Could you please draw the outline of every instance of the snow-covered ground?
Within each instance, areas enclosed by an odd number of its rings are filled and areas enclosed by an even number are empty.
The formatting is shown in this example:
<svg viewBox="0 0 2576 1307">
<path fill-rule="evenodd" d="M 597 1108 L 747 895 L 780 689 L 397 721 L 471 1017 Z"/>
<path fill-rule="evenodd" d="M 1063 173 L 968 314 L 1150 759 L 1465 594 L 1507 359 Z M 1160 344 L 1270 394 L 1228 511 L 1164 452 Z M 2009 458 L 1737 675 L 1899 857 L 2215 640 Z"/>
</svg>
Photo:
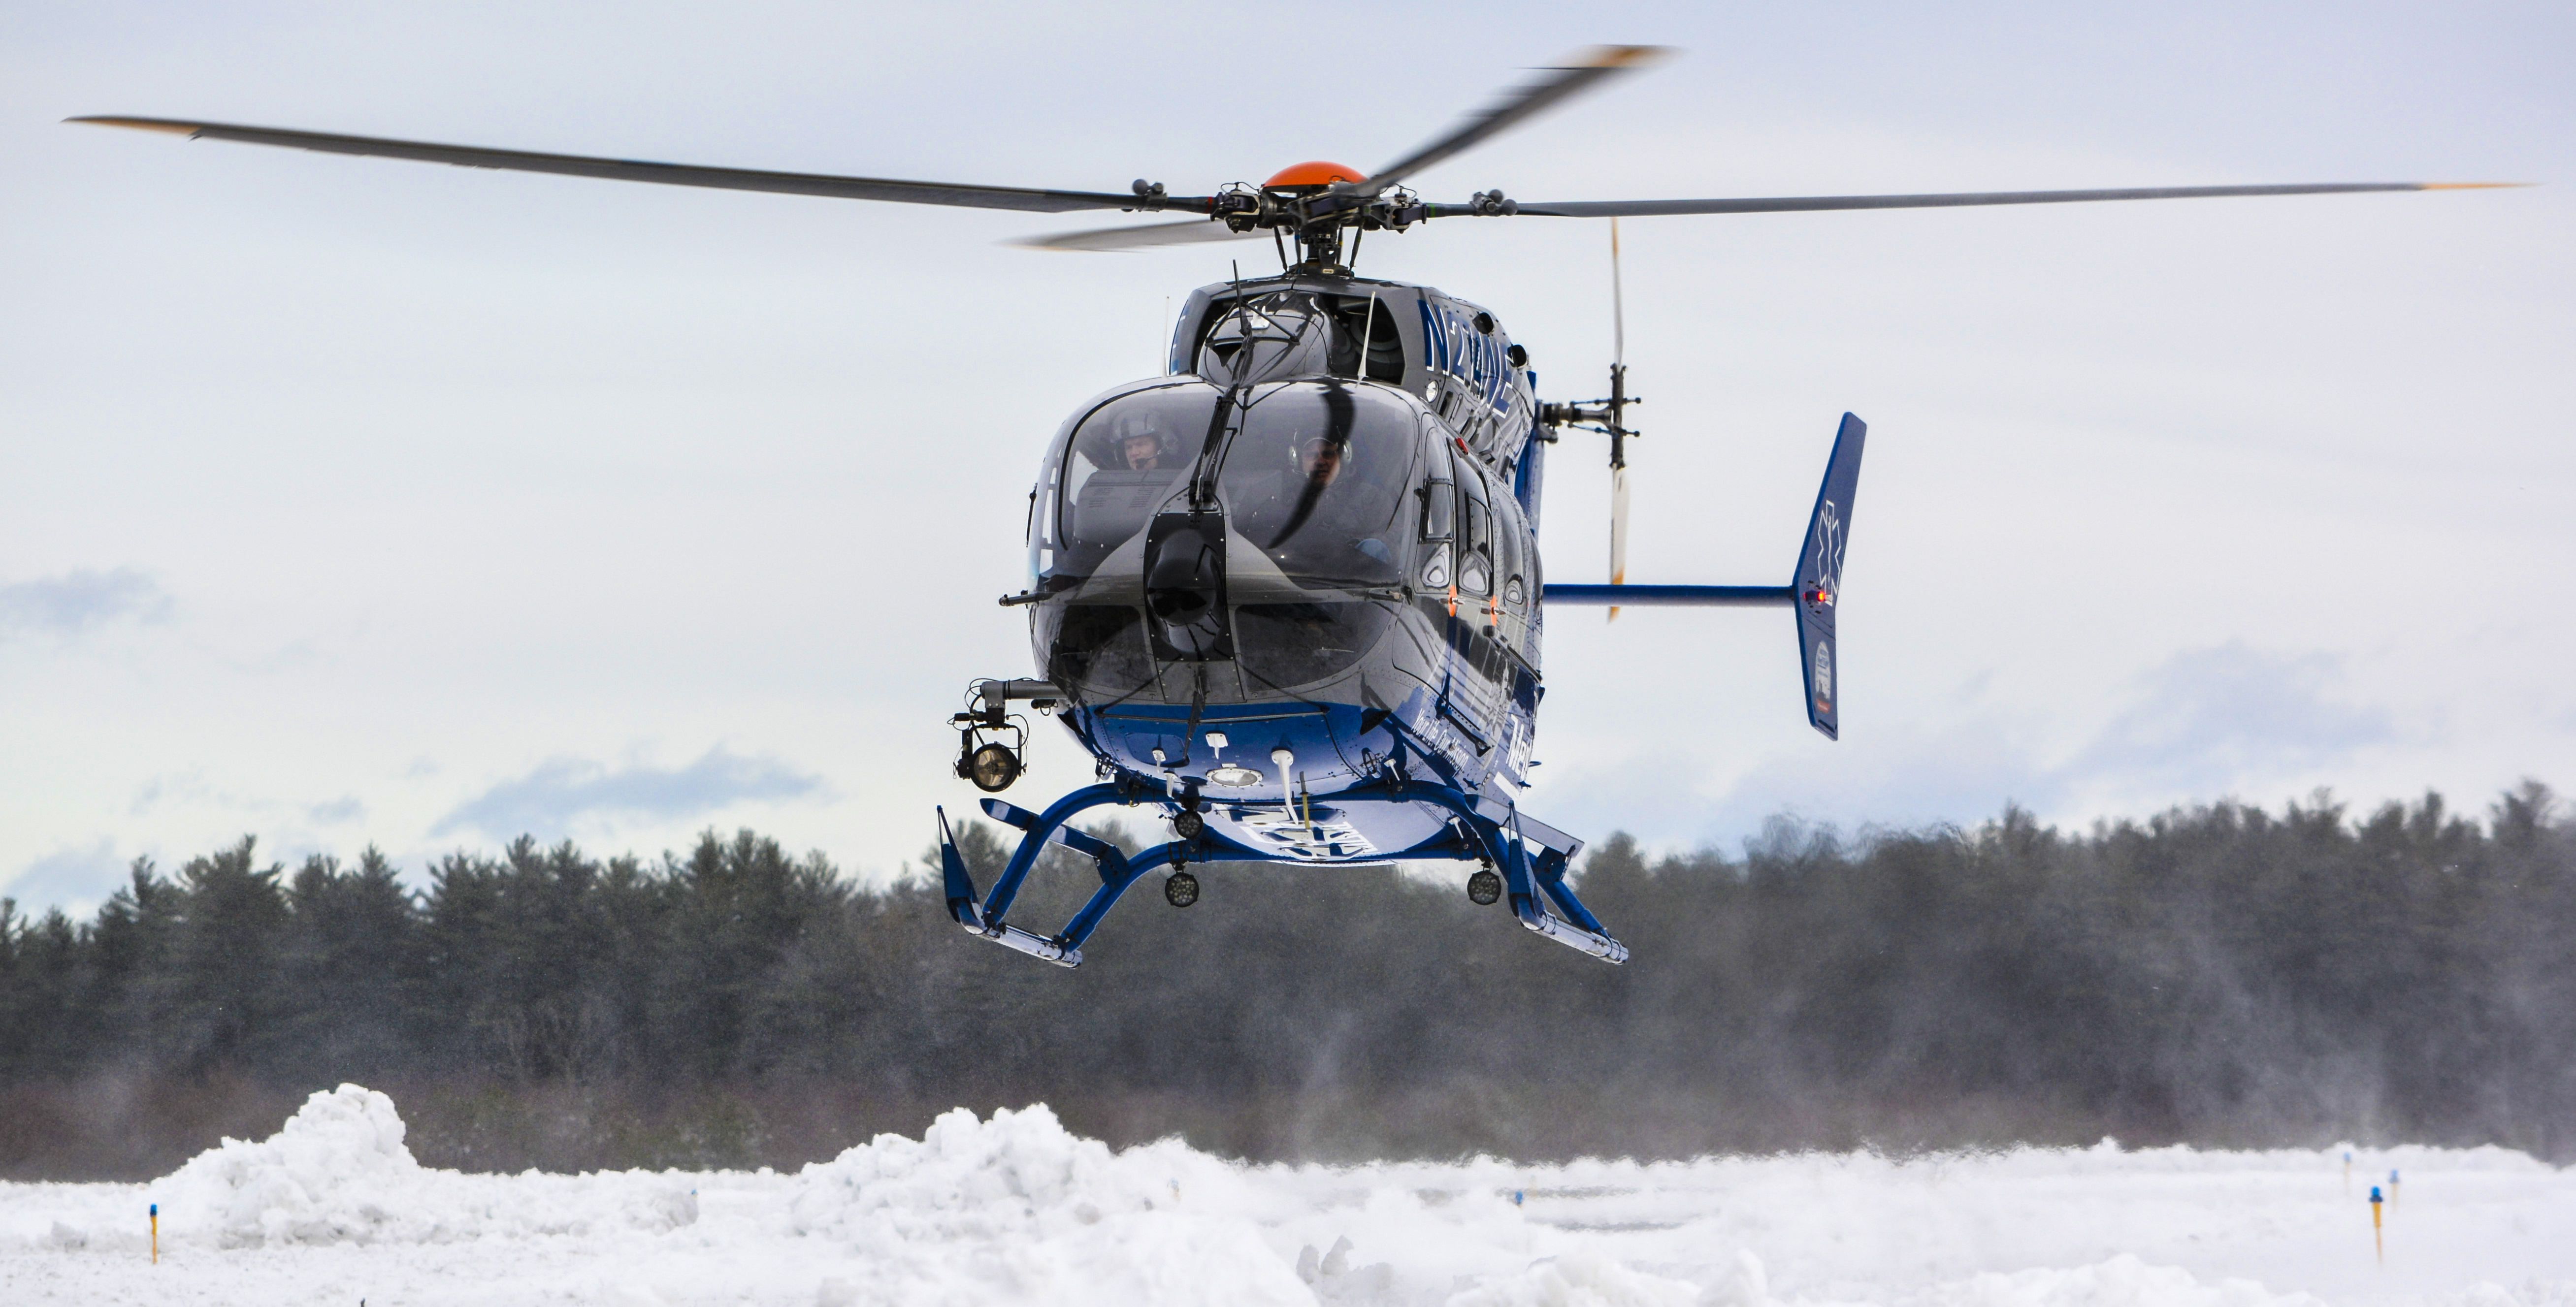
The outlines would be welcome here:
<svg viewBox="0 0 2576 1307">
<path fill-rule="evenodd" d="M 350 1085 L 315 1097 L 270 1140 L 227 1142 L 153 1184 L 0 1184 L 0 1303 L 364 1303 L 877 1304 L 881 1303 L 1646 1305 L 1903 1304 L 1912 1307 L 2223 1307 L 2380 1302 L 2576 1307 L 2576 1175 L 2503 1150 L 2356 1150 L 2349 1178 L 2340 1151 L 2034 1150 L 1910 1159 L 1825 1155 L 1530 1167 L 1499 1163 L 1241 1167 L 1169 1142 L 1118 1152 L 1067 1133 L 1043 1106 L 982 1121 L 956 1110 L 916 1140 L 889 1135 L 798 1172 L 469 1175 L 417 1166 L 392 1101 Z M 2386 1215 L 2386 1261 L 2375 1259 L 2366 1190 L 2394 1167 L 2403 1183 Z M 161 1262 L 147 1260 L 146 1205 L 160 1204 Z"/>
</svg>

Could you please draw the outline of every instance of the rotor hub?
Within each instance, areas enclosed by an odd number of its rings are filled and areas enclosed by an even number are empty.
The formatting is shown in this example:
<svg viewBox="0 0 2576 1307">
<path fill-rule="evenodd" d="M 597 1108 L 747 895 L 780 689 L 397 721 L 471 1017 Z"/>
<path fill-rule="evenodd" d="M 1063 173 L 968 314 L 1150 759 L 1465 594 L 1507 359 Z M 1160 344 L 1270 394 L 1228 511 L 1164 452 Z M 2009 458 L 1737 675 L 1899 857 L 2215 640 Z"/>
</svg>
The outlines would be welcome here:
<svg viewBox="0 0 2576 1307">
<path fill-rule="evenodd" d="M 1329 186 L 1337 182 L 1355 184 L 1367 181 L 1367 176 L 1355 168 L 1325 161 L 1308 161 L 1289 166 L 1270 177 L 1263 185 L 1265 189 L 1279 189 Z"/>
</svg>

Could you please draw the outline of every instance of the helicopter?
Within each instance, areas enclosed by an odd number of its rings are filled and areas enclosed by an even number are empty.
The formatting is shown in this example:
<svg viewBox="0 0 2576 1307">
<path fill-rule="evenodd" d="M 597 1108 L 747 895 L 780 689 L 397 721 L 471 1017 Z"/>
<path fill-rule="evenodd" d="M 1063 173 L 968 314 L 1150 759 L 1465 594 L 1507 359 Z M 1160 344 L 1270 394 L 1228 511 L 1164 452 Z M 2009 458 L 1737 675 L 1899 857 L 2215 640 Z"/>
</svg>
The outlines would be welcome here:
<svg viewBox="0 0 2576 1307">
<path fill-rule="evenodd" d="M 960 739 L 955 772 L 991 796 L 1023 773 L 1029 726 L 1015 704 L 1055 717 L 1094 759 L 1097 779 L 1036 812 L 987 796 L 981 808 L 1021 837 L 989 893 L 975 884 L 943 808 L 936 814 L 946 910 L 975 937 L 1069 968 L 1123 894 L 1158 868 L 1173 907 L 1199 899 L 1192 863 L 1340 866 L 1440 860 L 1477 863 L 1465 891 L 1481 907 L 1502 902 L 1525 929 L 1614 965 L 1630 955 L 1566 879 L 1583 842 L 1523 811 L 1541 700 L 1544 623 L 1550 607 L 1777 607 L 1792 613 L 1805 714 L 1819 734 L 1839 738 L 1837 614 L 1867 424 L 1844 413 L 1787 580 L 1762 586 L 1626 583 L 1628 409 L 1616 223 L 1618 218 L 2466 189 L 2510 183 L 2332 183 L 1802 197 L 1526 202 L 1489 188 L 1458 202 L 1427 201 L 1408 184 L 1423 172 L 1670 52 L 1619 44 L 1578 51 L 1374 174 L 1318 160 L 1193 196 L 1139 178 L 1125 191 L 1050 190 L 737 169 L 498 149 L 174 119 L 92 115 L 74 121 L 322 152 L 673 185 L 1044 213 L 1114 210 L 1185 218 L 1023 240 L 1035 248 L 1091 252 L 1267 238 L 1281 269 L 1198 287 L 1176 316 L 1163 373 L 1111 388 L 1074 411 L 1049 440 L 1028 499 L 1026 585 L 999 602 L 1027 609 L 1036 677 L 978 679 L 949 723 Z M 1527 354 L 1487 308 L 1428 286 L 1359 276 L 1352 266 L 1366 237 L 1462 218 L 1609 218 L 1614 338 L 1606 398 L 1543 401 Z M 1607 585 L 1546 581 L 1537 537 L 1548 453 L 1572 430 L 1605 436 L 1612 478 Z M 1093 859 L 1100 885 L 1062 928 L 1042 933 L 1010 920 L 1018 895 L 1050 845 Z M 1172 838 L 1134 855 L 1072 823 L 1105 805 L 1148 806 Z"/>
</svg>

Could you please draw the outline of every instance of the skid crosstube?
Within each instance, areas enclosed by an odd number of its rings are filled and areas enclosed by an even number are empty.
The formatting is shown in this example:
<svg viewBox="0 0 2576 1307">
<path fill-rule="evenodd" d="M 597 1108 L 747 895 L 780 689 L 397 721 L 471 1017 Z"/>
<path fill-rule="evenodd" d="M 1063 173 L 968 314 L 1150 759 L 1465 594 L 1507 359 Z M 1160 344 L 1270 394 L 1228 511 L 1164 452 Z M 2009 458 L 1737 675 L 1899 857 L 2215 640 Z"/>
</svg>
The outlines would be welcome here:
<svg viewBox="0 0 2576 1307">
<path fill-rule="evenodd" d="M 1315 865 L 1252 849 L 1209 830 L 1193 842 L 1171 841 L 1130 857 L 1117 847 L 1068 825 L 1075 816 L 1094 807 L 1152 799 L 1143 786 L 1104 783 L 1073 791 L 1039 814 L 990 797 L 981 802 L 988 816 L 1020 829 L 1023 836 L 988 898 L 978 894 L 942 809 L 938 813 L 944 891 L 948 913 L 963 929 L 993 942 L 1069 969 L 1081 965 L 1082 946 L 1129 887 L 1157 865 L 1180 866 L 1191 860 Z M 1625 963 L 1630 953 L 1579 900 L 1564 879 L 1581 842 L 1490 797 L 1469 798 L 1444 786 L 1397 782 L 1383 794 L 1361 789 L 1338 796 L 1345 803 L 1377 798 L 1437 802 L 1457 816 L 1450 836 L 1399 856 L 1486 860 L 1503 870 L 1511 909 L 1525 929 L 1612 964 Z M 1061 932 L 1044 936 L 1007 923 L 1006 915 L 1049 842 L 1093 858 L 1102 883 Z"/>
</svg>

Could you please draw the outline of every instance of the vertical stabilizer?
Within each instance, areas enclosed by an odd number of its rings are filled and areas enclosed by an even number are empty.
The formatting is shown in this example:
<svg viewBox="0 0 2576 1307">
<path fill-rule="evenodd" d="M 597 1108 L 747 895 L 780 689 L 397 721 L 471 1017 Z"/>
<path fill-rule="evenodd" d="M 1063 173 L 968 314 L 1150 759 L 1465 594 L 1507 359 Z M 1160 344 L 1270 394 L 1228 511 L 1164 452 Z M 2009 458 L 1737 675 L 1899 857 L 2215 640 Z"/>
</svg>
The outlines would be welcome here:
<svg viewBox="0 0 2576 1307">
<path fill-rule="evenodd" d="M 1827 737 L 1838 739 L 1839 669 L 1836 641 L 1836 618 L 1858 472 L 1866 436 L 1866 423 L 1846 412 L 1834 445 L 1797 563 L 1793 581 L 1807 711 L 1812 726 Z"/>
</svg>

